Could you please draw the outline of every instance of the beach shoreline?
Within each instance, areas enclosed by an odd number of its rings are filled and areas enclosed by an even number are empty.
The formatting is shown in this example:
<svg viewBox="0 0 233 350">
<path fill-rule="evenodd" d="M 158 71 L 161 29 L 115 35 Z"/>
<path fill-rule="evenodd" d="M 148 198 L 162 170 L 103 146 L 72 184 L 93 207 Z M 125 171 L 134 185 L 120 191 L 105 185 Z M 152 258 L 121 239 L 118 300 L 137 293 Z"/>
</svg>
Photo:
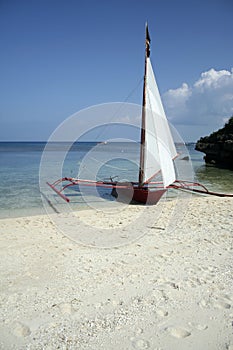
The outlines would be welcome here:
<svg viewBox="0 0 233 350">
<path fill-rule="evenodd" d="M 173 227 L 168 217 L 174 210 L 172 200 L 161 203 L 159 215 L 155 216 L 157 208 L 139 209 L 135 206 L 125 207 L 119 215 L 111 216 L 111 220 L 106 221 L 102 211 L 91 210 L 78 212 L 82 234 L 88 236 L 92 232 L 117 232 L 122 243 L 100 248 L 102 241 L 94 240 L 96 245 L 72 241 L 66 232 L 59 231 L 51 217 L 46 215 L 0 219 L 1 275 L 1 306 L 0 349 L 159 349 L 163 350 L 202 349 L 206 350 L 233 349 L 232 329 L 233 313 L 232 273 L 233 203 L 232 198 L 200 197 L 193 196 L 187 203 L 186 211 Z M 135 214 L 135 231 L 127 229 L 132 226 L 126 218 Z M 105 229 L 100 230 L 105 220 Z M 83 225 L 83 221 L 89 221 L 88 225 Z M 142 231 L 140 237 L 136 228 Z M 132 231 L 133 236 L 127 236 Z"/>
</svg>

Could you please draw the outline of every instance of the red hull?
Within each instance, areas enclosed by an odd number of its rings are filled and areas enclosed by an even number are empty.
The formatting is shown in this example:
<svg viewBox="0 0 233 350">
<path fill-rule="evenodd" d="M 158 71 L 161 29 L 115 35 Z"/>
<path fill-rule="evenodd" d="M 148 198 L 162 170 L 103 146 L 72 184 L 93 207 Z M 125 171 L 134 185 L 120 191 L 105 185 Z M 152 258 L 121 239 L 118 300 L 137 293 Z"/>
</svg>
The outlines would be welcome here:
<svg viewBox="0 0 233 350">
<path fill-rule="evenodd" d="M 166 189 L 157 189 L 137 188 L 133 187 L 129 189 L 125 188 L 120 188 L 120 186 L 118 187 L 113 189 L 112 194 L 115 197 L 121 202 L 125 202 L 128 203 L 133 202 L 151 205 L 157 204 L 157 203 L 165 192 L 168 190 Z"/>
<path fill-rule="evenodd" d="M 140 189 L 136 189 L 135 187 L 133 197 L 133 201 L 140 203 L 151 205 L 157 204 L 157 203 L 165 192 L 168 190 L 164 189 L 157 189 L 153 190 L 149 189 L 150 190 Z"/>
</svg>

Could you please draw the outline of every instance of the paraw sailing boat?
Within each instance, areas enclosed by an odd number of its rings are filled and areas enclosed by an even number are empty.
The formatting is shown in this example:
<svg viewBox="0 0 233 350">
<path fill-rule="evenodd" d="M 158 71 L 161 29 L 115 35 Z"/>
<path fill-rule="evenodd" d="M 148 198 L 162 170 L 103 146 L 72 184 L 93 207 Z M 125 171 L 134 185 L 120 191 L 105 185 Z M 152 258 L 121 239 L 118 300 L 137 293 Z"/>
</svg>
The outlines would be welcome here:
<svg viewBox="0 0 233 350">
<path fill-rule="evenodd" d="M 156 204 L 167 190 L 176 180 L 175 170 L 173 162 L 177 155 L 176 149 L 165 113 L 160 96 L 153 70 L 150 58 L 150 37 L 147 24 L 146 24 L 145 47 L 145 66 L 143 92 L 143 98 L 141 128 L 140 155 L 139 171 L 138 176 L 138 181 L 129 183 L 109 181 L 100 181 L 86 180 L 74 178 L 63 178 L 51 184 L 47 183 L 55 192 L 69 203 L 69 198 L 64 194 L 64 190 L 68 187 L 83 184 L 81 185 L 112 188 L 112 195 L 120 200 L 129 202 L 132 201 L 145 204 Z M 162 177 L 162 181 L 154 181 L 159 173 Z"/>
<path fill-rule="evenodd" d="M 213 195 L 223 197 L 233 197 L 233 194 L 218 193 L 209 191 L 205 186 L 199 183 L 190 181 L 176 179 L 174 164 L 174 159 L 178 156 L 174 142 L 161 100 L 159 92 L 150 59 L 150 38 L 147 23 L 146 26 L 145 51 L 145 68 L 143 90 L 143 100 L 141 124 L 140 159 L 138 173 L 138 182 L 115 182 L 111 177 L 109 181 L 95 181 L 91 180 L 67 177 L 62 178 L 52 183 L 47 183 L 60 197 L 69 203 L 70 199 L 64 193 L 65 189 L 78 185 L 107 188 L 111 189 L 111 194 L 120 201 L 129 202 L 134 202 L 146 204 L 156 204 L 168 188 L 178 189 L 203 194 Z M 159 176 L 163 180 L 155 181 Z"/>
</svg>

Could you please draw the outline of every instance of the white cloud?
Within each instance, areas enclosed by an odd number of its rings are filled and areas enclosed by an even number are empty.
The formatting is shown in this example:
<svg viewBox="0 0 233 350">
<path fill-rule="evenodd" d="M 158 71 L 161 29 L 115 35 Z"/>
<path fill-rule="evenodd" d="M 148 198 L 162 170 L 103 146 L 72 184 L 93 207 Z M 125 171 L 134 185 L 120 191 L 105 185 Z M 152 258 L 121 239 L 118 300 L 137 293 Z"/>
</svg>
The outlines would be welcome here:
<svg viewBox="0 0 233 350">
<path fill-rule="evenodd" d="M 222 85 L 224 85 L 224 81 L 226 81 L 226 77 L 231 77 L 231 75 L 232 73 L 226 70 L 215 71 L 213 68 L 208 71 L 201 74 L 201 78 L 194 84 L 194 87 L 198 89 L 202 88 L 203 92 L 205 88 L 221 88 Z"/>
<path fill-rule="evenodd" d="M 190 87 L 184 82 L 181 87 L 174 89 L 169 89 L 163 96 L 164 103 L 168 118 L 173 124 L 192 125 L 196 126 L 209 125 L 214 129 L 223 125 L 227 119 L 229 117 L 233 115 L 233 68 L 231 71 L 223 70 L 218 71 L 213 68 L 206 72 L 203 72 L 198 80 Z"/>
</svg>

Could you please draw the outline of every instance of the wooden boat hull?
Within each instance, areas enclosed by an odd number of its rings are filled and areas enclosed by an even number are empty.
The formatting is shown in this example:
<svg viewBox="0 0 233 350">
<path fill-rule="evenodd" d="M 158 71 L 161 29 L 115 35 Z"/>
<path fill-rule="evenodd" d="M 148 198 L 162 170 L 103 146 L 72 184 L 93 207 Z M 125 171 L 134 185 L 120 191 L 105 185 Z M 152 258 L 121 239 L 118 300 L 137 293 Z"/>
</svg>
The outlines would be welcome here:
<svg viewBox="0 0 233 350">
<path fill-rule="evenodd" d="M 135 187 L 127 188 L 121 188 L 119 185 L 117 188 L 113 188 L 112 191 L 111 195 L 115 197 L 118 201 L 128 203 L 138 203 L 150 205 L 154 205 L 158 203 L 158 202 L 162 196 L 167 190 L 168 189 L 152 189 Z"/>
<path fill-rule="evenodd" d="M 155 205 L 159 201 L 162 196 L 167 190 L 165 189 L 154 189 L 156 190 L 148 189 L 149 190 L 141 189 L 134 189 L 133 197 L 133 201 L 140 203 L 151 205 Z"/>
</svg>

